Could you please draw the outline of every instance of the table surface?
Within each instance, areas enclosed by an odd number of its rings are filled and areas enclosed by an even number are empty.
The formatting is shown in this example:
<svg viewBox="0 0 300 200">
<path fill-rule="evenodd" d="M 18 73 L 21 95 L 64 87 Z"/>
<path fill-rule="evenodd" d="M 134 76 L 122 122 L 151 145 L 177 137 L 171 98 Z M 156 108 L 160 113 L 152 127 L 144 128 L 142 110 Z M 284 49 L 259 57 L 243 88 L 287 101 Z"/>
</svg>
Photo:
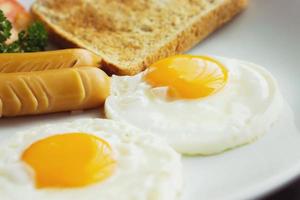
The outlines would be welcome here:
<svg viewBox="0 0 300 200">
<path fill-rule="evenodd" d="M 285 186 L 284 188 L 279 189 L 279 190 L 272 193 L 261 199 L 262 200 L 299 200 L 300 198 L 300 176 L 298 179 Z"/>
</svg>

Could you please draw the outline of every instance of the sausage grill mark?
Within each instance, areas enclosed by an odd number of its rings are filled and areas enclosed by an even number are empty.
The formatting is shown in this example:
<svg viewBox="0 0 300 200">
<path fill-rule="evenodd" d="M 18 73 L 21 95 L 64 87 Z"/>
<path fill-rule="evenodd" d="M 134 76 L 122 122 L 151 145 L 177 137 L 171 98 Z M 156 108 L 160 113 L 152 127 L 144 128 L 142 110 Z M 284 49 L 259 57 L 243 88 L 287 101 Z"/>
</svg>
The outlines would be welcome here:
<svg viewBox="0 0 300 200">
<path fill-rule="evenodd" d="M 35 101 L 35 106 L 36 104 L 35 108 L 31 111 L 33 112 L 37 111 L 40 104 L 38 96 L 34 91 L 34 90 L 30 84 L 29 81 L 24 78 L 21 78 L 21 82 L 22 80 L 24 84 L 27 89 L 28 93 L 30 93 L 34 99 L 32 100 Z"/>
<path fill-rule="evenodd" d="M 98 67 L 101 60 L 101 57 L 87 50 L 83 49 L 66 49 L 64 50 L 60 50 L 44 52 L 22 53 L 4 53 L 0 54 L 0 72 L 5 72 L 9 73 L 18 72 L 22 72 L 43 71 L 49 69 L 71 68 L 74 67 L 85 67 L 89 66 L 94 67 Z"/>
<path fill-rule="evenodd" d="M 72 61 L 69 66 L 71 68 L 75 67 L 78 62 L 78 59 L 76 59 Z"/>
<path fill-rule="evenodd" d="M 49 62 L 45 62 L 44 65 L 41 70 L 44 71 L 48 69 L 49 66 L 50 68 L 51 63 Z"/>
<path fill-rule="evenodd" d="M 20 113 L 22 109 L 22 102 L 20 97 L 17 93 L 14 87 L 11 83 L 8 83 L 7 86 L 13 96 L 16 98 L 17 102 L 15 103 L 15 107 L 18 109 L 16 113 Z M 5 109 L 5 104 L 4 107 Z"/>
<path fill-rule="evenodd" d="M 50 93 L 47 88 L 43 82 L 44 81 L 40 79 L 42 78 L 36 77 L 37 82 L 41 87 L 42 91 L 46 96 L 47 105 L 45 110 L 50 110 L 53 104 L 53 99 L 50 94 Z"/>
<path fill-rule="evenodd" d="M 90 91 L 89 86 L 87 82 L 88 78 L 82 71 L 77 71 L 78 75 L 79 74 L 82 85 L 83 85 L 84 91 L 85 94 L 83 99 L 82 102 L 85 102 L 88 97 L 89 95 L 90 97 L 89 89 Z"/>
<path fill-rule="evenodd" d="M 2 63 L 2 66 L 0 63 L 0 72 L 1 72 L 5 73 L 7 69 L 8 67 L 9 69 L 9 67 L 12 62 L 5 62 L 7 63 Z"/>
</svg>

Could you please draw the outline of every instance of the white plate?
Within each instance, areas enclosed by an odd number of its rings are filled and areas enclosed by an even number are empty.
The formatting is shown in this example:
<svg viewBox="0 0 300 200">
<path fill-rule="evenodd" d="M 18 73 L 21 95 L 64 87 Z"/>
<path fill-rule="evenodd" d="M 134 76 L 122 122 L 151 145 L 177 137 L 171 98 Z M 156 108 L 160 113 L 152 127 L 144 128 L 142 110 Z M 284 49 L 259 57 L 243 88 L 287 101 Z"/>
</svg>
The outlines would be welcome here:
<svg viewBox="0 0 300 200">
<path fill-rule="evenodd" d="M 300 134 L 299 130 L 300 114 L 300 92 L 299 88 L 300 66 L 300 27 L 298 21 L 300 17 L 300 1 L 296 0 L 283 1 L 279 0 L 252 0 L 248 9 L 231 23 L 227 25 L 189 52 L 193 54 L 211 54 L 248 60 L 264 66 L 275 75 L 278 80 L 281 90 L 289 104 L 278 122 L 274 126 L 270 132 L 257 142 L 219 155 L 208 157 L 192 157 L 183 159 L 184 165 L 185 188 L 182 200 L 242 199 L 255 198 L 280 186 L 300 174 Z M 101 116 L 97 110 L 71 115 L 65 113 L 33 117 L 26 117 L 0 120 L 0 136 L 4 138 L 18 130 L 22 130 L 35 125 L 61 121 L 67 121 L 77 118 Z M 22 1 L 28 7 L 32 1 L 28 0 Z"/>
</svg>

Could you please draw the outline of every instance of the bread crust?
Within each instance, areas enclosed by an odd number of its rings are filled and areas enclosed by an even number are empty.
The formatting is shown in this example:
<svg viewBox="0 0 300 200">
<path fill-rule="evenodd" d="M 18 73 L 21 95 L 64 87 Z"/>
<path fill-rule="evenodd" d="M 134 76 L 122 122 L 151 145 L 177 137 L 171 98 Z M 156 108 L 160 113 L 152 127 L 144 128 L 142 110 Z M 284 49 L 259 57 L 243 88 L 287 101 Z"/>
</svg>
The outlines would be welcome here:
<svg viewBox="0 0 300 200">
<path fill-rule="evenodd" d="M 163 46 L 159 48 L 153 53 L 146 56 L 143 61 L 135 66 L 131 66 L 130 68 L 124 68 L 120 66 L 114 64 L 104 58 L 103 58 L 101 63 L 102 69 L 109 74 L 126 75 L 133 75 L 138 73 L 144 70 L 148 66 L 160 59 L 173 55 L 181 53 L 188 50 L 197 44 L 204 39 L 211 33 L 220 27 L 231 19 L 236 15 L 242 11 L 248 4 L 248 0 L 224 0 L 224 3 L 217 7 L 213 9 L 207 14 L 194 21 L 191 26 L 187 28 L 168 43 Z M 47 27 L 49 31 L 50 37 L 55 43 L 62 47 L 80 47 L 85 48 L 97 54 L 93 49 L 83 44 L 83 42 L 67 33 L 51 22 L 33 6 L 31 9 L 33 16 L 44 23 Z"/>
</svg>

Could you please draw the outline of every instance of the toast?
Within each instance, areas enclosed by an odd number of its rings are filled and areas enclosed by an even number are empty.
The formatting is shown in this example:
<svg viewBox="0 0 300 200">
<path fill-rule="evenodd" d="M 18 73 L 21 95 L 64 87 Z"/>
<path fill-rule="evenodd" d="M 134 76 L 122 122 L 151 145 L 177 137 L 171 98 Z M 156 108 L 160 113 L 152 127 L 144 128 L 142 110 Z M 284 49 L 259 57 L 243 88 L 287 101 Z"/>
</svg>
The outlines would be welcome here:
<svg viewBox="0 0 300 200">
<path fill-rule="evenodd" d="M 223 24 L 231 19 L 247 6 L 247 0 L 37 0 L 32 6 L 31 10 L 34 16 L 46 24 L 53 39 L 63 46 L 67 47 L 83 47 L 99 55 L 102 59 L 102 68 L 107 72 L 111 74 L 126 75 L 133 75 L 141 71 L 159 59 L 186 51 L 202 40 L 212 32 Z"/>
</svg>

